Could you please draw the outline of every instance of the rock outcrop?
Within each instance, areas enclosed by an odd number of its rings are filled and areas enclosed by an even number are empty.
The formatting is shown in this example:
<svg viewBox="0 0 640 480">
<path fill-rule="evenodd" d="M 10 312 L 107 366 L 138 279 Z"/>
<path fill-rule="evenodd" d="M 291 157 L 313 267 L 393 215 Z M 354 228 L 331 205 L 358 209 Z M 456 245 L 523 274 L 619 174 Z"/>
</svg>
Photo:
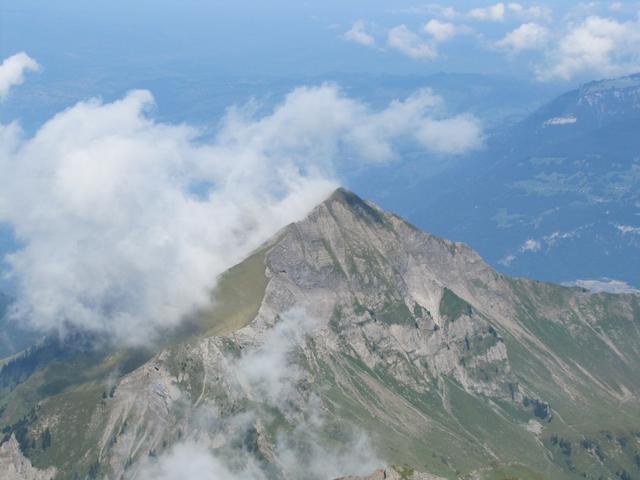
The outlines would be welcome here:
<svg viewBox="0 0 640 480">
<path fill-rule="evenodd" d="M 9 439 L 0 445 L 0 466 L 1 478 L 4 480 L 51 480 L 55 478 L 56 474 L 56 469 L 52 467 L 43 470 L 39 470 L 33 467 L 30 460 L 24 456 L 14 435 L 12 435 Z"/>
<path fill-rule="evenodd" d="M 419 479 L 456 478 L 496 465 L 524 464 L 531 471 L 562 478 L 567 472 L 557 431 L 575 434 L 575 425 L 593 423 L 596 432 L 613 423 L 612 411 L 631 426 L 637 424 L 640 388 L 640 301 L 638 296 L 600 294 L 501 276 L 467 246 L 434 237 L 346 191 L 339 190 L 301 221 L 288 226 L 249 259 L 258 266 L 264 282 L 241 273 L 253 269 L 233 269 L 224 279 L 230 292 L 251 292 L 257 310 L 243 320 L 217 313 L 203 316 L 207 324 L 197 334 L 175 340 L 138 367 L 119 374 L 118 353 L 105 358 L 95 371 L 112 366 L 113 374 L 79 385 L 61 395 L 44 396 L 32 407 L 30 433 L 35 436 L 43 424 L 51 426 L 53 441 L 47 453 L 36 448 L 29 454 L 44 464 L 54 458 L 62 479 L 92 474 L 118 478 L 141 478 L 147 467 L 172 452 L 173 445 L 192 442 L 202 445 L 216 462 L 233 458 L 232 471 L 256 471 L 268 479 L 331 478 L 373 471 L 381 465 L 411 465 L 415 470 L 383 469 L 366 478 Z M 87 410 L 86 428 L 59 434 L 57 426 Z M 8 394 L 8 401 L 22 394 L 37 378 L 33 376 Z M 212 334 L 211 325 L 235 325 Z"/>
</svg>

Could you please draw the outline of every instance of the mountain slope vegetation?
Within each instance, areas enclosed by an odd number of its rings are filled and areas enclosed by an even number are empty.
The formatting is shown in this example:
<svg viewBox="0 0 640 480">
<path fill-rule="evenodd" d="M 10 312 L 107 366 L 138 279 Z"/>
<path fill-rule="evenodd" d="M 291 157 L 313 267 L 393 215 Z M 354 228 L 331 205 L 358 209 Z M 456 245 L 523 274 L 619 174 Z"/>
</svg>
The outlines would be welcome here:
<svg viewBox="0 0 640 480">
<path fill-rule="evenodd" d="M 242 478 L 335 478 L 346 475 L 366 475 L 382 465 L 394 465 L 399 478 L 573 479 L 582 478 L 639 478 L 640 466 L 640 295 L 606 294 L 505 276 L 494 271 L 469 247 L 430 235 L 341 188 L 298 223 L 289 225 L 254 254 L 220 278 L 210 310 L 192 315 L 180 331 L 168 332 L 162 344 L 143 350 L 96 347 L 90 336 L 46 341 L 7 363 L 0 372 L 0 424 L 4 437 L 2 449 L 18 443 L 22 457 L 0 454 L 0 469 L 25 458 L 39 471 L 61 478 L 142 478 L 171 454 L 176 445 L 205 444 L 208 453 Z"/>
</svg>

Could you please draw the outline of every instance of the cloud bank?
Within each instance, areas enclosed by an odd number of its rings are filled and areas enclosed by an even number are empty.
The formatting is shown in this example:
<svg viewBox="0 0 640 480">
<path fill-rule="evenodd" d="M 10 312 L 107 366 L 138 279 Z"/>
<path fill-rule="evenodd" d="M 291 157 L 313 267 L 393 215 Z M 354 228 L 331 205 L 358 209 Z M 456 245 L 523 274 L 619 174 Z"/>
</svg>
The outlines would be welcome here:
<svg viewBox="0 0 640 480">
<path fill-rule="evenodd" d="M 70 326 L 113 335 L 124 341 L 141 342 L 158 328 L 173 326 L 191 309 L 206 304 L 217 275 L 239 260 L 280 227 L 300 217 L 336 185 L 316 172 L 308 170 L 277 149 L 272 151 L 235 143 L 235 139 L 222 137 L 214 144 L 203 143 L 194 128 L 156 123 L 146 113 L 154 105 L 150 92 L 136 91 L 109 105 L 96 100 L 80 103 L 49 120 L 32 139 L 20 139 L 15 124 L 3 128 L 2 137 L 9 137 L 0 155 L 0 170 L 9 173 L 0 179 L 0 219 L 11 223 L 24 247 L 7 258 L 18 285 L 17 315 L 28 320 L 37 330 L 65 332 Z M 198 185 L 209 186 L 198 193 Z"/>
<path fill-rule="evenodd" d="M 568 80 L 578 75 L 585 74 L 595 74 L 609 76 L 623 75 L 628 73 L 632 73 L 640 69 L 640 21 L 624 21 L 593 15 L 576 24 L 572 24 L 562 33 L 557 36 L 556 46 L 545 53 L 546 61 L 537 70 L 538 77 L 542 80 L 559 79 Z"/>
<path fill-rule="evenodd" d="M 0 101 L 6 97 L 12 87 L 22 84 L 24 80 L 25 73 L 29 71 L 37 71 L 41 68 L 36 61 L 23 52 L 21 52 L 5 59 L 0 65 Z"/>
<path fill-rule="evenodd" d="M 457 153 L 481 145 L 480 128 L 473 117 L 443 118 L 441 100 L 426 90 L 377 111 L 345 95 L 334 84 L 293 89 L 273 111 L 259 117 L 254 105 L 230 108 L 213 137 L 206 137 L 194 127 L 157 122 L 153 119 L 154 99 L 148 91 L 134 91 L 111 104 L 95 99 L 79 103 L 51 118 L 30 138 L 25 138 L 17 124 L 0 125 L 0 220 L 11 224 L 23 247 L 6 258 L 18 290 L 15 317 L 28 319 L 29 326 L 44 332 L 84 328 L 132 344 L 149 341 L 157 331 L 177 325 L 184 315 L 208 303 L 217 277 L 285 225 L 301 218 L 337 186 L 335 170 L 342 160 L 383 162 L 395 159 L 395 143 L 406 140 L 439 154 Z"/>
</svg>

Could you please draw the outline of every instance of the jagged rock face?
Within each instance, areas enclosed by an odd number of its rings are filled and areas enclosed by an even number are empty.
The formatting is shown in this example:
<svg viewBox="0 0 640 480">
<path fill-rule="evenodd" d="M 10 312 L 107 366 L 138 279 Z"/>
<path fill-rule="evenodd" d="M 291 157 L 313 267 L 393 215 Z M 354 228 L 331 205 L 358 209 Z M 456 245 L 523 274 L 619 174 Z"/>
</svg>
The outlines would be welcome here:
<svg viewBox="0 0 640 480">
<path fill-rule="evenodd" d="M 637 424 L 640 383 L 640 305 L 637 296 L 592 295 L 582 291 L 503 277 L 492 270 L 467 246 L 433 237 L 341 189 L 300 222 L 287 227 L 253 257 L 263 262 L 266 283 L 256 315 L 230 334 L 200 336 L 168 347 L 138 368 L 113 380 L 91 407 L 86 430 L 73 433 L 74 450 L 56 447 L 56 428 L 69 415 L 56 396 L 42 398 L 36 410 L 33 433 L 46 424 L 53 428 L 53 455 L 33 450 L 34 459 L 44 468 L 53 456 L 64 468 L 60 478 L 104 474 L 112 478 L 144 478 L 147 465 L 171 451 L 172 445 L 190 440 L 204 445 L 219 458 L 240 458 L 239 471 L 251 464 L 264 476 L 240 478 L 333 478 L 347 474 L 366 475 L 382 464 L 403 464 L 428 473 L 403 476 L 393 468 L 376 472 L 394 478 L 456 478 L 486 466 L 519 463 L 555 478 L 572 478 L 571 468 L 566 471 L 557 432 L 568 426 L 602 417 L 589 431 L 603 430 L 603 425 Z M 238 282 L 236 289 L 246 288 L 246 282 Z M 581 413 L 573 407 L 581 401 Z"/>
<path fill-rule="evenodd" d="M 25 458 L 14 435 L 13 435 L 0 446 L 0 470 L 3 480 L 52 480 L 56 474 L 56 469 L 51 467 L 44 471 L 34 468 L 28 458 Z"/>
<path fill-rule="evenodd" d="M 517 392 L 504 345 L 485 317 L 452 292 L 459 291 L 467 293 L 468 278 L 477 278 L 492 282 L 496 276 L 471 249 L 421 233 L 396 217 L 384 213 L 347 192 L 341 191 L 310 214 L 307 220 L 289 228 L 267 256 L 267 265 L 272 275 L 270 286 L 273 293 L 266 301 L 274 301 L 277 311 L 286 311 L 298 305 L 301 298 L 308 299 L 308 313 L 330 322 L 332 333 L 325 332 L 316 340 L 329 351 L 337 344 L 348 351 L 353 351 L 370 369 L 383 368 L 399 381 L 419 391 L 429 390 L 432 381 L 444 375 L 454 378 L 469 391 L 501 397 L 515 397 Z M 484 368 L 495 371 L 490 380 L 477 373 Z M 465 271 L 469 277 L 457 278 L 452 272 Z"/>
</svg>

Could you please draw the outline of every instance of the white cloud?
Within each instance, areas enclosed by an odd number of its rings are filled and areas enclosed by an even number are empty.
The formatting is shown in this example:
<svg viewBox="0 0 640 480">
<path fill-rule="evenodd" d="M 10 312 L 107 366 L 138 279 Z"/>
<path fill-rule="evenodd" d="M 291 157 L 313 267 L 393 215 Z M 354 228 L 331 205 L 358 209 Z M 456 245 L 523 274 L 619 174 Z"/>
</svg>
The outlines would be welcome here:
<svg viewBox="0 0 640 480">
<path fill-rule="evenodd" d="M 418 5 L 396 10 L 398 13 L 406 13 L 422 15 L 431 15 L 449 19 L 453 19 L 459 16 L 461 14 L 454 7 L 432 3 L 434 4 Z"/>
<path fill-rule="evenodd" d="M 509 3 L 507 6 L 507 13 L 521 20 L 551 20 L 552 14 L 551 8 L 545 5 L 535 5 L 526 7 L 518 3 Z"/>
<path fill-rule="evenodd" d="M 517 19 L 523 21 L 549 21 L 552 17 L 552 9 L 546 5 L 534 5 L 526 6 L 516 2 L 498 2 L 494 4 L 474 8 L 466 12 L 462 12 L 450 6 L 439 4 L 430 4 L 412 7 L 400 11 L 404 13 L 411 13 L 435 16 L 441 18 L 449 20 L 464 18 L 471 20 L 486 22 L 502 22 L 510 19 Z"/>
<path fill-rule="evenodd" d="M 467 12 L 466 16 L 472 20 L 488 22 L 502 22 L 510 18 L 518 19 L 523 21 L 534 20 L 550 20 L 552 15 L 551 8 L 545 5 L 522 6 L 524 5 L 515 2 L 507 3 L 500 2 L 495 4 L 484 7 L 474 8 Z"/>
<path fill-rule="evenodd" d="M 483 143 L 481 127 L 476 119 L 467 115 L 460 115 L 452 118 L 440 120 L 429 120 L 425 122 L 418 133 L 419 139 L 426 145 L 430 145 L 432 150 L 445 154 L 461 154 L 471 150 L 480 149 Z"/>
<path fill-rule="evenodd" d="M 538 49 L 542 47 L 547 43 L 549 36 L 549 32 L 547 28 L 533 22 L 523 24 L 505 35 L 505 37 L 496 42 L 496 46 L 510 51 L 516 53 L 526 50 L 534 49 Z"/>
<path fill-rule="evenodd" d="M 544 122 L 543 126 L 554 126 L 569 125 L 577 123 L 577 117 L 573 116 L 565 116 L 561 117 L 554 117 L 549 119 Z"/>
<path fill-rule="evenodd" d="M 167 453 L 156 460 L 152 458 L 146 461 L 137 477 L 144 480 L 265 480 L 266 478 L 257 466 L 251 463 L 235 470 L 226 464 L 223 460 L 218 458 L 204 445 L 195 441 L 188 441 L 177 444 Z"/>
<path fill-rule="evenodd" d="M 434 45 L 431 44 L 411 30 L 407 26 L 403 24 L 391 29 L 388 33 L 388 45 L 393 48 L 410 57 L 415 59 L 426 60 L 431 60 L 436 58 L 438 53 Z"/>
<path fill-rule="evenodd" d="M 219 137 L 213 146 L 199 141 L 198 132 L 188 127 L 155 123 L 144 113 L 153 105 L 150 93 L 139 90 L 112 104 L 103 104 L 95 100 L 79 104 L 57 115 L 40 129 L 35 136 L 0 154 L 0 170 L 8 173 L 0 178 L 0 219 L 10 222 L 25 247 L 7 258 L 19 286 L 19 306 L 33 327 L 43 330 L 81 327 L 118 336 L 122 340 L 136 342 L 146 339 L 155 329 L 176 324 L 190 309 L 205 304 L 217 275 L 240 259 L 280 227 L 305 214 L 306 210 L 326 196 L 335 184 L 316 172 L 303 173 L 305 166 L 276 145 L 273 152 L 267 151 L 267 145 L 237 145 L 234 138 Z M 286 134 L 275 125 L 270 132 L 266 124 L 251 140 L 273 143 L 269 135 Z M 196 182 L 207 182 L 215 187 L 200 198 L 191 191 Z"/>
<path fill-rule="evenodd" d="M 515 261 L 517 257 L 513 254 L 509 254 L 504 257 L 497 262 L 505 267 L 509 267 Z"/>
<path fill-rule="evenodd" d="M 537 73 L 540 80 L 548 80 L 558 78 L 568 80 L 578 75 L 587 74 L 606 76 L 615 76 L 633 72 L 640 69 L 640 21 L 621 22 L 613 19 L 592 15 L 577 24 L 571 24 L 565 33 L 560 35 L 553 49 L 549 52 L 544 66 L 539 67 Z"/>
<path fill-rule="evenodd" d="M 284 313 L 274 324 L 237 333 L 251 340 L 243 344 L 242 353 L 238 358 L 229 357 L 223 363 L 227 385 L 234 396 L 249 399 L 250 409 L 231 417 L 223 416 L 209 404 L 200 407 L 195 418 L 204 418 L 203 426 L 197 425 L 194 432 L 187 432 L 187 439 L 156 459 L 150 458 L 132 468 L 142 471 L 137 477 L 143 480 L 180 478 L 185 479 L 263 480 L 273 476 L 264 474 L 264 466 L 257 463 L 254 456 L 241 446 L 249 430 L 266 418 L 271 417 L 275 408 L 294 427 L 290 430 L 283 428 L 274 436 L 272 466 L 286 473 L 288 478 L 301 478 L 316 480 L 369 473 L 382 465 L 364 433 L 347 423 L 343 423 L 341 434 L 344 447 L 328 443 L 321 433 L 325 424 L 324 410 L 318 396 L 299 389 L 299 383 L 304 380 L 304 373 L 297 363 L 298 354 L 305 345 L 307 335 L 317 328 L 327 328 L 323 323 L 309 316 L 302 307 Z M 215 443 L 216 449 L 206 448 Z M 224 438 L 223 444 L 218 440 Z"/>
<path fill-rule="evenodd" d="M 459 153 L 460 149 L 477 147 L 480 133 L 474 118 L 438 118 L 440 100 L 425 89 L 378 112 L 346 96 L 334 85 L 294 89 L 271 113 L 258 117 L 251 108 L 230 108 L 213 140 L 201 139 L 200 132 L 190 126 L 158 123 L 149 116 L 154 100 L 148 91 L 136 91 L 111 104 L 95 100 L 80 103 L 54 116 L 31 138 L 23 138 L 16 123 L 0 127 L 0 221 L 10 222 L 24 247 L 7 258 L 18 287 L 19 311 L 35 329 L 64 331 L 68 328 L 86 328 L 126 342 L 137 343 L 151 339 L 159 329 L 176 325 L 186 313 L 207 303 L 216 277 L 288 223 L 301 218 L 336 186 L 333 172 L 341 158 L 354 158 L 363 161 L 387 161 L 394 158 L 394 142 L 410 140 L 439 153 Z M 470 129 L 461 138 L 460 126 Z"/>
<path fill-rule="evenodd" d="M 449 6 L 442 6 L 432 5 L 432 6 L 437 13 L 441 16 L 445 18 L 453 19 L 459 15 L 458 11 L 454 8 Z"/>
<path fill-rule="evenodd" d="M 293 433 L 278 436 L 275 448 L 278 463 L 294 478 L 324 479 L 341 477 L 346 474 L 356 475 L 367 473 L 382 466 L 363 432 L 344 429 L 349 435 L 348 448 L 340 449 L 327 445 L 318 433 L 325 421 L 319 398 L 313 395 L 305 399 L 299 397 L 298 384 L 305 375 L 296 362 L 296 352 L 305 345 L 306 337 L 315 330 L 327 327 L 320 321 L 310 316 L 304 308 L 296 308 L 283 314 L 278 323 L 252 337 L 256 344 L 244 349 L 241 358 L 229 367 L 242 387 L 251 393 L 251 398 L 276 409 L 287 417 L 296 418 L 296 426 Z M 301 401 L 305 419 L 295 417 Z"/>
<path fill-rule="evenodd" d="M 629 234 L 636 235 L 640 235 L 640 227 L 637 227 L 628 225 L 620 224 L 616 224 L 615 227 L 624 235 Z"/>
<path fill-rule="evenodd" d="M 0 101 L 6 97 L 12 87 L 23 83 L 24 79 L 24 74 L 28 71 L 38 71 L 40 67 L 37 62 L 30 57 L 26 53 L 22 52 L 5 59 L 0 66 Z"/>
<path fill-rule="evenodd" d="M 498 263 L 507 267 L 511 266 L 514 262 L 524 254 L 531 252 L 535 253 L 540 251 L 544 248 L 545 250 L 549 251 L 561 242 L 581 237 L 581 232 L 586 227 L 580 227 L 571 231 L 556 231 L 544 236 L 539 240 L 531 238 L 526 240 L 516 251 L 508 254 L 498 261 Z"/>
<path fill-rule="evenodd" d="M 621 2 L 614 2 L 609 5 L 609 9 L 614 12 L 620 12 L 624 11 L 625 7 L 623 3 Z"/>
<path fill-rule="evenodd" d="M 622 293 L 640 293 L 640 290 L 636 289 L 624 281 L 609 279 L 605 279 L 601 280 L 577 280 L 574 282 L 565 283 L 566 286 L 577 286 L 588 290 L 594 293 L 598 293 L 602 292 L 619 294 Z"/>
<path fill-rule="evenodd" d="M 580 236 L 580 231 L 585 227 L 580 227 L 580 228 L 570 231 L 565 232 L 555 231 L 550 234 L 543 237 L 544 243 L 545 241 L 549 248 L 555 246 L 558 242 L 575 238 Z"/>
<path fill-rule="evenodd" d="M 309 421 L 303 421 L 291 434 L 278 436 L 274 451 L 276 457 L 275 466 L 291 476 L 287 478 L 304 478 L 310 480 L 321 480 L 341 477 L 345 475 L 365 475 L 383 466 L 374 453 L 366 436 L 362 434 L 348 438 L 344 449 L 332 446 L 316 432 L 318 426 Z M 218 451 L 207 446 L 210 442 L 205 439 L 190 439 L 176 444 L 169 450 L 157 458 L 151 457 L 145 459 L 133 467 L 136 472 L 135 477 L 144 480 L 265 480 L 274 476 L 264 473 L 265 468 L 242 447 L 230 448 L 223 448 Z M 247 437 L 235 439 L 238 446 Z M 305 413 L 313 417 L 316 412 L 306 411 Z M 241 429 L 241 433 L 246 433 L 246 429 Z"/>
<path fill-rule="evenodd" d="M 527 239 L 520 248 L 520 252 L 536 252 L 540 250 L 541 249 L 541 245 L 540 241 L 533 239 Z"/>
<path fill-rule="evenodd" d="M 443 42 L 448 40 L 456 36 L 458 32 L 457 28 L 454 24 L 440 21 L 436 19 L 431 19 L 425 24 L 424 29 L 436 42 Z"/>
<path fill-rule="evenodd" d="M 293 393 L 300 374 L 291 357 L 296 348 L 303 344 L 305 336 L 321 324 L 301 308 L 284 313 L 281 320 L 269 329 L 260 341 L 260 345 L 245 353 L 237 363 L 233 365 L 234 374 L 238 377 L 240 383 L 248 387 L 253 392 L 253 396 L 282 411 L 287 408 L 289 398 Z"/>
<path fill-rule="evenodd" d="M 365 46 L 371 46 L 375 45 L 375 40 L 373 36 L 368 33 L 367 34 L 365 22 L 362 20 L 357 20 L 348 31 L 344 34 L 344 38 L 350 41 L 352 41 Z"/>
<path fill-rule="evenodd" d="M 469 11 L 467 15 L 471 18 L 480 21 L 488 21 L 499 22 L 504 21 L 505 18 L 506 8 L 504 3 L 500 2 L 486 7 L 481 7 L 475 8 Z"/>
</svg>

